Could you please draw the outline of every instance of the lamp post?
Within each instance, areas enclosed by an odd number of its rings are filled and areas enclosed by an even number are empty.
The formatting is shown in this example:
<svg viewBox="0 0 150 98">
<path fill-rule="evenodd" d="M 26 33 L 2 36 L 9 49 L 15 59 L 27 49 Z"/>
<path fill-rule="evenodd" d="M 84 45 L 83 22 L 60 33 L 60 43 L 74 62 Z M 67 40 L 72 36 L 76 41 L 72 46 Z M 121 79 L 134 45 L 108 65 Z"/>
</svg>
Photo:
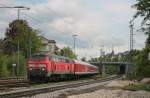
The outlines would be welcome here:
<svg viewBox="0 0 150 98">
<path fill-rule="evenodd" d="M 73 37 L 74 42 L 73 46 L 74 50 L 74 54 L 76 55 L 76 37 L 79 35 L 74 34 L 76 35 L 72 35 Z"/>
</svg>

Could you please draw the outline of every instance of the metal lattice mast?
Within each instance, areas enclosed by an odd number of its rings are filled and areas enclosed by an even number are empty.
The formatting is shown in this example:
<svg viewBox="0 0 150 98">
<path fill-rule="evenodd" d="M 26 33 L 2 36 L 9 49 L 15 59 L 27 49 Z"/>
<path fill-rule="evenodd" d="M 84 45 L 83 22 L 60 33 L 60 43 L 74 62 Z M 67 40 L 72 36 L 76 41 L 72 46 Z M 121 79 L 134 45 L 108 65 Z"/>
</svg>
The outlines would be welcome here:
<svg viewBox="0 0 150 98">
<path fill-rule="evenodd" d="M 134 37 L 133 31 L 134 27 L 132 26 L 134 26 L 133 21 L 130 21 L 130 60 L 129 60 L 131 64 L 132 62 L 132 52 L 134 48 L 133 45 L 134 47 L 134 40 L 133 35 Z"/>
</svg>

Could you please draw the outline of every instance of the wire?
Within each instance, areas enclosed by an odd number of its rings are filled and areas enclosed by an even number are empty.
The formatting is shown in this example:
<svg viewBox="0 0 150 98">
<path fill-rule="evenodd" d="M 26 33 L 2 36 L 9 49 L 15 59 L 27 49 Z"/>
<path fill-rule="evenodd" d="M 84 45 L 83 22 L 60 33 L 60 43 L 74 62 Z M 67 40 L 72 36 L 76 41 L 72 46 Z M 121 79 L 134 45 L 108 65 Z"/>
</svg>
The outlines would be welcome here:
<svg viewBox="0 0 150 98">
<path fill-rule="evenodd" d="M 44 23 L 42 21 L 38 19 L 27 14 L 22 14 L 28 17 L 33 20 L 39 24 Z M 57 32 L 64 33 L 66 32 L 63 32 L 51 26 L 49 27 L 51 28 Z"/>
<path fill-rule="evenodd" d="M 3 4 L 0 4 L 0 6 L 5 7 L 7 6 Z"/>
<path fill-rule="evenodd" d="M 54 10 L 47 6 L 44 7 L 46 8 L 56 16 L 60 18 L 64 18 L 65 17 L 55 12 Z M 36 0 L 36 3 L 38 3 L 38 1 L 41 2 L 43 2 L 43 0 Z M 64 20 L 61 21 L 65 21 L 63 22 L 68 23 L 68 21 Z M 47 13 L 50 14 L 51 16 L 51 13 Z M 33 1 L 35 0 L 30 0 Z M 69 24 L 70 24 L 71 23 L 69 23 Z"/>
</svg>

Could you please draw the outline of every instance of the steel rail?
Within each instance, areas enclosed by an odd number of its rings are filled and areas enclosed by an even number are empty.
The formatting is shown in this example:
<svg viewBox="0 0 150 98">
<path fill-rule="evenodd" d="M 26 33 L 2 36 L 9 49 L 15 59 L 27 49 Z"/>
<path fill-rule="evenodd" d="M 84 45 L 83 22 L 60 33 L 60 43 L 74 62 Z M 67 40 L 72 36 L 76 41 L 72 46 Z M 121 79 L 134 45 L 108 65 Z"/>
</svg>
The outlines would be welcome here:
<svg viewBox="0 0 150 98">
<path fill-rule="evenodd" d="M 38 94 L 43 93 L 51 92 L 64 89 L 68 88 L 72 88 L 82 86 L 91 84 L 96 83 L 104 82 L 112 80 L 119 78 L 121 77 L 119 76 L 114 76 L 116 77 L 111 77 L 105 78 L 101 80 L 93 80 L 84 82 L 74 83 L 67 84 L 55 86 L 51 86 L 39 88 L 29 89 L 22 90 L 20 91 L 8 92 L 0 93 L 0 98 L 15 98 L 19 97 L 30 96 Z"/>
<path fill-rule="evenodd" d="M 17 87 L 28 86 L 29 85 L 29 81 L 27 79 L 21 78 L 17 78 L 19 79 L 6 79 L 0 80 L 0 89 L 9 88 L 13 87 Z"/>
</svg>

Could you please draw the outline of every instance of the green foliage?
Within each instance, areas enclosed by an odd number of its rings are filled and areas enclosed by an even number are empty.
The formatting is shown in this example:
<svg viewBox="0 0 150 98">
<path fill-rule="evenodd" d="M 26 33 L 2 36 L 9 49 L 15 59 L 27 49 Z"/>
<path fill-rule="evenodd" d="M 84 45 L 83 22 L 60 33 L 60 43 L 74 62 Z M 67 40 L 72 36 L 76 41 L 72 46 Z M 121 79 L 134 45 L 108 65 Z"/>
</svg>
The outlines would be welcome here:
<svg viewBox="0 0 150 98">
<path fill-rule="evenodd" d="M 7 60 L 7 56 L 1 55 L 0 62 L 0 77 L 5 77 L 9 76 L 9 72 L 7 68 L 7 66 L 5 62 Z"/>
<path fill-rule="evenodd" d="M 91 62 L 97 62 L 101 59 L 97 58 L 91 58 L 91 59 L 87 61 Z"/>
<path fill-rule="evenodd" d="M 150 75 L 150 61 L 148 61 L 148 53 L 150 53 L 150 23 L 149 25 L 150 17 L 150 1 L 148 0 L 137 0 L 137 2 L 134 6 L 135 9 L 136 7 L 137 12 L 134 17 L 135 18 L 137 18 L 139 16 L 143 18 L 142 27 L 141 29 L 142 31 L 143 32 L 148 36 L 146 42 L 145 48 L 138 54 L 134 57 L 134 61 L 136 69 L 136 72 L 137 76 L 142 77 L 149 77 Z"/>
<path fill-rule="evenodd" d="M 86 57 L 84 57 L 80 59 L 82 60 L 80 61 L 84 61 L 85 62 L 86 61 Z"/>
<path fill-rule="evenodd" d="M 137 12 L 134 17 L 137 18 L 139 16 L 143 17 L 143 23 L 146 23 L 149 19 L 150 21 L 150 5 L 149 0 L 136 0 L 137 2 L 134 6 L 135 9 L 136 7 Z"/>
<path fill-rule="evenodd" d="M 28 24 L 27 21 L 23 20 L 15 20 L 9 24 L 9 26 L 6 31 L 6 37 L 4 39 L 4 52 L 7 54 L 12 54 L 16 52 L 17 52 L 18 41 L 19 41 L 19 45 L 20 49 L 23 53 L 23 56 L 24 54 L 27 58 L 27 54 L 29 53 L 29 44 L 31 41 L 32 51 L 33 52 L 37 51 L 40 47 L 41 45 L 41 41 L 39 37 L 38 36 L 39 31 L 38 33 L 37 30 L 32 29 Z M 8 51 L 5 51 L 6 50 Z"/>
<path fill-rule="evenodd" d="M 149 77 L 150 75 L 150 69 L 149 71 L 150 67 L 150 62 L 148 60 L 148 53 L 146 49 L 144 49 L 144 51 L 143 49 L 139 55 L 136 56 L 138 56 L 135 61 L 136 65 L 136 68 L 137 76 L 142 77 Z"/>
<path fill-rule="evenodd" d="M 111 74 L 109 75 L 113 74 L 117 74 L 117 66 L 111 65 L 107 66 L 106 65 L 105 72 L 107 74 Z"/>
<path fill-rule="evenodd" d="M 5 37 L 4 39 L 0 39 L 0 77 L 6 77 L 13 76 L 17 74 L 17 68 L 18 70 L 18 75 L 21 76 L 25 76 L 27 72 L 26 71 L 26 59 L 29 55 L 29 45 L 31 45 L 31 49 L 32 53 L 37 52 L 39 48 L 40 50 L 41 45 L 41 41 L 38 35 L 39 33 L 38 31 L 33 29 L 33 28 L 29 26 L 26 20 L 15 20 L 11 22 L 5 33 Z M 18 67 L 13 67 L 12 64 L 17 64 L 18 56 L 18 43 L 19 41 L 19 46 L 20 56 L 19 54 L 20 60 L 19 58 L 20 65 L 19 63 Z"/>
<path fill-rule="evenodd" d="M 141 90 L 150 91 L 150 84 L 135 84 L 127 86 L 123 89 L 128 90 L 134 91 Z"/>
<path fill-rule="evenodd" d="M 76 59 L 77 58 L 76 55 L 75 55 L 70 47 L 65 47 L 58 52 L 60 53 L 57 53 L 58 55 L 66 57 L 73 59 Z"/>
<path fill-rule="evenodd" d="M 11 55 L 6 55 L 2 54 L 4 55 L 0 55 L 0 77 L 6 77 L 15 76 L 17 73 L 17 67 L 13 67 L 12 64 L 17 64 L 17 56 L 19 55 L 14 55 L 16 54 L 9 56 Z M 18 67 L 18 75 L 21 76 L 25 76 L 26 74 L 26 60 L 24 56 L 22 55 L 18 56 L 20 57 L 19 61 L 20 63 Z"/>
<path fill-rule="evenodd" d="M 0 39 L 0 53 L 3 53 L 4 48 L 3 50 L 4 47 L 4 44 L 2 39 Z"/>
</svg>

